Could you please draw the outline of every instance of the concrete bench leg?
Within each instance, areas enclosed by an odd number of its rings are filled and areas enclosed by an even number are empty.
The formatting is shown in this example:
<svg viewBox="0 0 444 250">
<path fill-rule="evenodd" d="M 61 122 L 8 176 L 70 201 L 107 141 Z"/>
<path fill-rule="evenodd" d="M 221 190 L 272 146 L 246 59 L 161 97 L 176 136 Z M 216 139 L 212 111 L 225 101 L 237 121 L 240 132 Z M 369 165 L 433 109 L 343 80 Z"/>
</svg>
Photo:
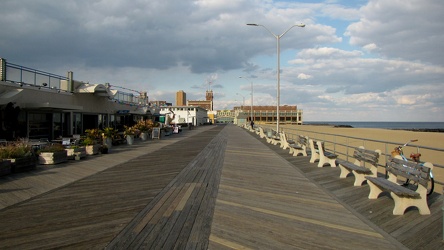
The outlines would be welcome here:
<svg viewBox="0 0 444 250">
<path fill-rule="evenodd" d="M 381 193 L 385 190 L 383 190 L 376 185 L 370 181 L 367 182 L 370 188 L 370 192 L 368 198 L 371 199 L 377 199 L 380 193 Z"/>
<path fill-rule="evenodd" d="M 318 167 L 322 167 L 327 163 L 332 167 L 336 167 L 336 159 L 331 159 L 327 157 L 323 156 L 324 157 L 320 156 L 320 158 L 319 162 Z"/>
<path fill-rule="evenodd" d="M 319 164 L 318 162 L 318 167 L 322 167 L 326 164 L 325 157 L 321 157 L 320 155 Z"/>
<path fill-rule="evenodd" d="M 319 160 L 319 154 L 317 152 L 313 152 L 312 150 L 311 160 L 310 158 L 310 163 L 313 163 L 317 160 Z"/>
<path fill-rule="evenodd" d="M 342 178 L 346 178 L 348 175 L 349 173 L 350 175 L 351 171 L 343 166 L 344 165 L 339 164 L 339 169 L 340 167 L 341 172 L 339 177 Z"/>
<path fill-rule="evenodd" d="M 353 170 L 354 171 L 352 171 L 355 177 L 354 187 L 355 186 L 362 186 L 362 185 L 366 179 L 365 177 L 366 175 L 362 173 L 359 173 Z"/>
<path fill-rule="evenodd" d="M 427 199 L 425 198 L 414 198 L 400 197 L 394 193 L 392 192 L 391 191 L 391 195 L 395 203 L 395 206 L 393 210 L 393 214 L 396 215 L 403 215 L 405 211 L 408 207 L 414 206 L 418 208 L 420 214 L 423 215 L 428 215 L 430 214 L 430 210 L 427 203 Z"/>
<path fill-rule="evenodd" d="M 298 156 L 300 154 L 304 155 L 302 156 L 307 156 L 307 154 L 305 150 L 293 150 L 294 152 L 293 151 L 293 156 Z"/>
<path fill-rule="evenodd" d="M 332 159 L 328 158 L 328 163 L 329 163 L 331 167 L 336 167 L 336 159 Z"/>
</svg>

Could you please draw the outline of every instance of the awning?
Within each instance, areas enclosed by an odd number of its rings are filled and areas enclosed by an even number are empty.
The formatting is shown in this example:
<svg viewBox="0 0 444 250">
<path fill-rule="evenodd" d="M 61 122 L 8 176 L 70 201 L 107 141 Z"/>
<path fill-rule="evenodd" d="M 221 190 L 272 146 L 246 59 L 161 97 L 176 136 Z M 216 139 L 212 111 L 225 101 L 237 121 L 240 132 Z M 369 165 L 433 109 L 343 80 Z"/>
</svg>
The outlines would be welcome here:
<svg viewBox="0 0 444 250">
<path fill-rule="evenodd" d="M 111 90 L 104 85 L 102 84 L 86 84 L 82 85 L 76 89 L 76 92 L 82 94 L 82 93 L 93 94 L 97 96 L 109 97 L 112 98 L 116 95 L 118 91 L 116 90 Z"/>
<path fill-rule="evenodd" d="M 9 89 L 11 90 L 7 90 L 0 92 L 0 105 L 4 105 L 10 102 L 14 102 L 14 100 L 18 98 L 23 90 L 24 89 Z"/>
</svg>

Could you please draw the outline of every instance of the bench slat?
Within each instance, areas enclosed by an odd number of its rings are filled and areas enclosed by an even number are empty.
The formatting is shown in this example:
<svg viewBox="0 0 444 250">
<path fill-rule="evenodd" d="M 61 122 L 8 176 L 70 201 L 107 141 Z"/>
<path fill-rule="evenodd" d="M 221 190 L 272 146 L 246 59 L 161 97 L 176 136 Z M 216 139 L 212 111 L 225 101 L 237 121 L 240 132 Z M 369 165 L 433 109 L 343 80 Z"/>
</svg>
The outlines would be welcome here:
<svg viewBox="0 0 444 250">
<path fill-rule="evenodd" d="M 366 176 L 366 179 L 370 181 L 383 189 L 388 190 L 394 193 L 399 196 L 410 197 L 415 198 L 419 198 L 420 194 L 410 189 L 397 184 L 392 182 L 387 179 L 379 177 L 376 177 Z"/>
<path fill-rule="evenodd" d="M 430 177 L 430 173 L 431 169 L 419 163 L 409 161 L 405 161 L 401 159 L 393 158 L 387 165 L 387 171 L 391 172 L 396 175 L 402 176 L 407 179 L 420 184 L 425 187 L 427 187 Z"/>
<path fill-rule="evenodd" d="M 337 163 L 342 165 L 343 166 L 348 169 L 353 170 L 359 173 L 370 174 L 372 173 L 371 170 L 365 167 L 361 166 L 359 166 L 348 161 L 340 159 L 337 159 Z"/>
</svg>

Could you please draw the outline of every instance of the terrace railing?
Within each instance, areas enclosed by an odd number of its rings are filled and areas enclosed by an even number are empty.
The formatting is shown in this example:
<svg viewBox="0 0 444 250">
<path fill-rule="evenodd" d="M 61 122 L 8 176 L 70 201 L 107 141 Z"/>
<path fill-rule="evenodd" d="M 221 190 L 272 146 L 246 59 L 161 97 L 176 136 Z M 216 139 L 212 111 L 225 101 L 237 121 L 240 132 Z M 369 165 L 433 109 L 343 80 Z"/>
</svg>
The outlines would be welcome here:
<svg viewBox="0 0 444 250">
<path fill-rule="evenodd" d="M 63 76 L 58 75 L 35 69 L 30 68 L 16 64 L 10 63 L 3 59 L 1 59 L 2 63 L 1 64 L 2 78 L 1 80 L 19 84 L 40 87 L 55 89 L 59 90 L 61 85 L 61 80 L 68 80 L 68 78 Z"/>
</svg>

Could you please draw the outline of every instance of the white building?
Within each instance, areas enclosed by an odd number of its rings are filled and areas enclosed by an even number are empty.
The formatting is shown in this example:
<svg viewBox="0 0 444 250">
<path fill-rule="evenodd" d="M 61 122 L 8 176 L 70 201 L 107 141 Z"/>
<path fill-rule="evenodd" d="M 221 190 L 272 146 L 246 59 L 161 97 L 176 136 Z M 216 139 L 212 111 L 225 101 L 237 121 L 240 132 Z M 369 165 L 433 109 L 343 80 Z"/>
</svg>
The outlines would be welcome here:
<svg viewBox="0 0 444 250">
<path fill-rule="evenodd" d="M 161 107 L 159 114 L 171 119 L 171 123 L 178 124 L 192 124 L 196 126 L 204 125 L 209 123 L 209 118 L 207 112 L 207 110 L 198 106 L 167 106 L 165 107 Z"/>
</svg>

